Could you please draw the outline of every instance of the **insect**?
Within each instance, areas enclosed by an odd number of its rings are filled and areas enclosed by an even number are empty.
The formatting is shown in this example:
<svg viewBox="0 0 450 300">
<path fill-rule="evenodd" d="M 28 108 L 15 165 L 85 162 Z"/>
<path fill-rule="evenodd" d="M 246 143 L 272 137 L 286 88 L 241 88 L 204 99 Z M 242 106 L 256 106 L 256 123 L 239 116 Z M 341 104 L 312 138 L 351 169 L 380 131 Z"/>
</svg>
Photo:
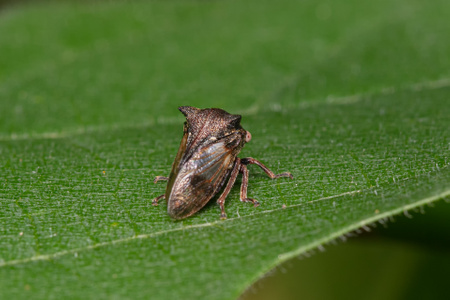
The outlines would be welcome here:
<svg viewBox="0 0 450 300">
<path fill-rule="evenodd" d="M 224 206 L 225 200 L 235 182 L 238 174 L 242 172 L 242 182 L 240 190 L 240 201 L 245 202 L 251 202 L 255 207 L 259 205 L 258 201 L 247 197 L 248 174 L 247 164 L 257 164 L 270 178 L 289 177 L 293 179 L 291 173 L 287 172 L 279 174 L 275 174 L 259 161 L 250 157 L 241 159 L 236 157 L 245 144 L 251 140 L 251 134 L 240 126 L 241 115 L 234 115 L 217 108 L 203 109 L 187 106 L 177 108 L 185 115 L 184 132 L 179 149 L 173 164 L 169 177 L 159 176 L 155 178 L 154 183 L 164 180 L 168 181 L 165 194 L 155 198 L 151 203 L 158 206 L 158 201 L 164 198 L 168 201 L 168 214 L 175 219 L 181 219 L 191 216 L 207 204 L 221 189 L 228 178 L 226 186 L 217 201 L 221 210 L 221 219 L 227 219 Z"/>
</svg>

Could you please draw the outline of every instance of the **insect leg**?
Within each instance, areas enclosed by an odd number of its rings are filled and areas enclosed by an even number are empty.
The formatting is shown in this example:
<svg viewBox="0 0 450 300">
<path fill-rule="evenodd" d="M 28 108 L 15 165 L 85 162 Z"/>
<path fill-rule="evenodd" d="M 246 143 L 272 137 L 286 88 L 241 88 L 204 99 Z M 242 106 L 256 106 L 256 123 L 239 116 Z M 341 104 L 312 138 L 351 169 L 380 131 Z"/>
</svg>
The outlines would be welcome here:
<svg viewBox="0 0 450 300">
<path fill-rule="evenodd" d="M 223 192 L 217 201 L 219 205 L 221 210 L 221 214 L 220 218 L 222 219 L 226 219 L 226 215 L 224 207 L 225 200 L 235 182 L 236 179 L 239 173 L 241 163 L 239 158 L 236 158 L 236 160 L 233 168 L 231 172 L 230 177 L 226 186 Z"/>
<path fill-rule="evenodd" d="M 164 194 L 162 195 L 161 195 L 157 197 L 152 200 L 152 205 L 154 206 L 158 206 L 158 201 L 161 199 L 165 198 L 165 194 Z"/>
<path fill-rule="evenodd" d="M 290 172 L 286 172 L 279 174 L 275 174 L 263 164 L 257 160 L 249 157 L 250 158 L 243 158 L 242 157 L 241 162 L 243 165 L 254 164 L 258 165 L 271 179 L 273 179 L 281 177 L 288 177 L 292 179 L 294 178 Z"/>
<path fill-rule="evenodd" d="M 156 176 L 153 182 L 156 184 L 158 181 L 168 181 L 169 179 L 168 177 L 162 176 Z"/>
<path fill-rule="evenodd" d="M 259 206 L 259 202 L 256 200 L 251 198 L 247 198 L 248 177 L 249 172 L 246 166 L 247 165 L 241 164 L 240 167 L 240 171 L 242 174 L 242 182 L 240 190 L 240 201 L 245 202 L 251 202 L 253 203 L 255 207 Z"/>
</svg>

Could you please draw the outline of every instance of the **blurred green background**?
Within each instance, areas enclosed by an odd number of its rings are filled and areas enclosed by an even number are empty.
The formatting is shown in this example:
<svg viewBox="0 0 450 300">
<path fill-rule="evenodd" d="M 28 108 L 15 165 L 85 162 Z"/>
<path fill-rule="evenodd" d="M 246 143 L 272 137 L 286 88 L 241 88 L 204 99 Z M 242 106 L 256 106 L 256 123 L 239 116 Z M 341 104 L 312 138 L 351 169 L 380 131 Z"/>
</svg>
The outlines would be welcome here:
<svg viewBox="0 0 450 300">
<path fill-rule="evenodd" d="M 13 27 L 20 35 L 11 45 L 4 41 L 0 51 L 20 51 L 22 42 L 36 51 L 25 50 L 28 56 L 19 61 L 0 60 L 0 79 L 5 89 L 0 90 L 1 100 L 2 135 L 25 135 L 29 133 L 62 132 L 98 126 L 117 126 L 143 123 L 153 118 L 148 112 L 195 101 L 215 96 L 215 104 L 222 107 L 241 105 L 243 110 L 251 110 L 253 104 L 263 103 L 272 96 L 271 88 L 282 81 L 293 81 L 292 88 L 288 86 L 280 92 L 286 99 L 294 95 L 309 101 L 332 94 L 336 86 L 344 86 L 339 89 L 341 94 L 362 93 L 397 83 L 412 83 L 424 79 L 438 79 L 449 75 L 449 42 L 436 42 L 435 52 L 428 57 L 427 46 L 445 37 L 450 27 L 433 15 L 440 9 L 422 5 L 417 1 L 387 1 L 373 6 L 368 2 L 355 8 L 349 4 L 338 5 L 322 1 L 308 1 L 304 14 L 300 13 L 296 16 L 307 21 L 285 21 L 295 15 L 287 6 L 285 14 L 278 12 L 275 19 L 262 14 L 256 3 L 248 22 L 250 27 L 256 21 L 274 23 L 267 30 L 280 30 L 279 34 L 261 29 L 255 43 L 260 42 L 261 48 L 247 49 L 245 44 L 236 44 L 235 52 L 224 58 L 223 66 L 210 70 L 207 66 L 218 65 L 215 53 L 223 46 L 200 27 L 192 26 L 181 34 L 165 22 L 164 13 L 178 14 L 178 26 L 184 26 L 183 20 L 193 17 L 176 10 L 176 2 L 166 11 L 162 8 L 160 18 L 150 21 L 159 28 L 151 54 L 173 62 L 168 64 L 147 66 L 141 62 L 148 53 L 141 49 L 135 49 L 127 62 L 114 60 L 109 50 L 110 45 L 97 36 L 122 38 L 125 42 L 113 54 L 128 52 L 132 46 L 140 46 L 139 40 L 144 29 L 141 20 L 124 17 L 119 6 L 115 12 L 117 19 L 97 20 L 94 7 L 85 16 L 84 22 L 77 22 L 79 28 L 70 26 L 64 15 L 53 15 L 64 28 L 60 31 L 49 29 L 50 34 L 31 31 L 26 21 L 21 28 Z M 448 293 L 446 283 L 450 277 L 450 206 L 441 200 L 433 207 L 425 207 L 423 211 L 411 212 L 412 217 L 400 216 L 384 225 L 379 224 L 369 232 L 362 231 L 344 242 L 339 240 L 333 245 L 325 245 L 325 250 L 285 263 L 249 288 L 241 299 L 445 299 Z M 124 64 L 119 68 L 130 73 L 107 79 L 80 69 L 73 73 L 71 66 L 79 61 L 90 60 L 82 54 L 89 51 L 102 53 L 102 59 L 92 62 L 92 68 L 102 69 L 103 74 L 113 74 L 117 64 Z M 46 6 L 32 1 L 0 1 L 0 18 L 9 18 L 22 9 L 27 10 L 29 5 L 36 5 L 40 7 L 28 16 L 36 18 L 40 14 L 45 24 Z M 196 48 L 181 50 L 176 43 L 157 47 L 168 33 L 183 43 L 192 39 L 210 39 L 211 47 L 202 60 L 195 59 Z M 340 51 L 347 46 L 347 55 L 361 56 L 374 64 L 369 74 L 362 72 L 359 65 L 340 65 Z M 294 40 L 284 41 L 284 37 L 295 37 L 295 31 L 283 32 L 288 23 L 317 26 L 313 31 L 303 30 L 301 39 L 308 40 L 310 48 L 300 49 L 303 44 Z M 380 52 L 370 51 L 374 45 L 389 45 L 389 41 L 414 36 L 418 39 L 404 39 L 414 43 L 397 45 L 389 50 L 394 55 L 383 58 Z M 90 105 L 106 107 L 114 105 L 133 113 L 134 120 L 107 112 L 100 115 L 94 109 L 90 115 Z M 153 71 L 168 69 L 179 69 L 179 78 L 157 78 L 147 82 L 145 78 L 151 76 Z M 11 110 L 5 100 L 10 94 L 18 95 L 24 106 L 17 106 L 15 118 L 8 118 Z M 207 86 L 202 85 L 202 78 L 210 78 L 212 70 L 229 74 L 227 83 L 218 80 Z M 43 70 L 51 74 L 52 70 L 67 67 L 66 78 L 40 78 L 35 75 Z M 65 99 L 65 103 L 49 107 L 40 95 L 43 88 L 53 97 Z M 59 62 L 54 64 L 50 61 L 30 71 L 29 66 L 39 60 L 39 56 L 50 57 L 54 55 Z M 423 62 L 414 64 L 402 63 L 404 52 L 413 49 L 418 56 L 411 55 L 408 59 L 423 58 Z M 22 91 L 13 77 L 20 73 L 28 81 L 29 91 Z M 222 36 L 233 42 L 233 31 L 228 28 L 215 28 Z M 324 73 L 337 73 L 341 70 L 344 75 L 334 82 L 327 82 Z M 79 29 L 84 26 L 95 27 L 103 22 L 108 25 L 91 34 Z M 193 68 L 199 68 L 199 78 L 189 84 L 179 85 L 188 81 Z M 35 113 L 43 115 L 42 123 L 29 123 L 28 116 Z M 91 104 L 97 99 L 97 93 L 109 93 L 108 102 Z M 298 46 L 299 59 L 292 62 L 289 47 Z M 48 116 L 62 114 L 67 122 L 62 125 Z M 393 66 L 401 69 L 402 77 L 398 78 L 388 70 Z M 328 19 L 332 17 L 333 22 L 311 23 L 308 18 Z M 257 69 L 261 61 L 270 61 L 272 68 Z M 76 78 L 76 84 L 60 87 L 59 82 L 68 83 L 67 78 Z M 324 56 L 336 58 L 321 65 L 316 63 Z M 414 23 L 414 12 L 423 15 L 419 23 Z M 302 81 L 304 89 L 299 91 L 294 88 L 297 81 Z M 252 93 L 256 84 L 260 91 L 257 100 Z M 86 89 L 81 100 L 77 98 L 77 90 Z M 90 84 L 100 84 L 102 90 L 91 88 Z M 372 36 L 360 36 L 358 32 L 370 32 Z M 379 29 L 381 23 L 383 30 L 371 32 L 372 26 Z M 128 28 L 133 28 L 136 35 L 128 35 Z M 223 97 L 220 91 L 234 90 Z M 229 26 L 243 26 L 230 20 Z M 233 71 L 239 73 L 239 79 L 230 75 Z M 284 10 L 273 3 L 273 10 Z M 296 76 L 299 69 L 304 70 L 301 77 Z M 80 5 L 95 5 L 83 0 Z M 117 82 L 121 82 L 121 90 L 116 90 Z M 102 1 L 94 4 L 101 10 Z M 4 23 L 3 30 L 8 30 L 8 22 Z M 445 2 L 435 2 L 446 8 Z M 159 101 L 144 101 L 150 97 Z M 201 13 L 206 20 L 212 17 Z M 267 40 L 272 48 L 265 48 Z M 348 26 L 335 26 L 348 22 Z M 341 47 L 342 39 L 348 43 Z M 176 117 L 177 111 L 168 117 Z M 240 14 L 237 6 L 234 13 Z M 193 34 L 186 37 L 190 29 Z M 177 99 L 169 103 L 166 99 Z"/>
</svg>

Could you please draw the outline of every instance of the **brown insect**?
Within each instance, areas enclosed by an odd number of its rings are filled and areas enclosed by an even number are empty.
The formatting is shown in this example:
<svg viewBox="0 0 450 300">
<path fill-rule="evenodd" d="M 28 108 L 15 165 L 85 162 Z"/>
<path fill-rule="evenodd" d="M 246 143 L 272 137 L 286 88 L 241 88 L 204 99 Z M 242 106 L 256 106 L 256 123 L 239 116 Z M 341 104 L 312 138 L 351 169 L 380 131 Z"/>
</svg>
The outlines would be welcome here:
<svg viewBox="0 0 450 300">
<path fill-rule="evenodd" d="M 216 108 L 206 109 L 200 109 L 188 106 L 183 106 L 178 109 L 187 117 L 184 126 L 184 134 L 169 177 L 159 176 L 155 178 L 154 183 L 163 180 L 168 181 L 165 193 L 152 201 L 152 205 L 158 205 L 158 201 L 163 198 L 168 199 L 168 214 L 175 219 L 182 219 L 190 216 L 200 210 L 212 198 L 220 191 L 228 178 L 228 182 L 217 202 L 220 206 L 222 219 L 227 219 L 224 206 L 225 200 L 236 180 L 239 172 L 243 174 L 240 192 L 240 201 L 253 203 L 255 207 L 259 205 L 258 201 L 247 197 L 248 173 L 247 165 L 256 163 L 271 178 L 287 177 L 294 178 L 289 172 L 275 174 L 255 158 L 237 158 L 238 154 L 245 144 L 251 140 L 251 134 L 240 126 L 241 115 L 232 115 L 221 109 Z"/>
</svg>

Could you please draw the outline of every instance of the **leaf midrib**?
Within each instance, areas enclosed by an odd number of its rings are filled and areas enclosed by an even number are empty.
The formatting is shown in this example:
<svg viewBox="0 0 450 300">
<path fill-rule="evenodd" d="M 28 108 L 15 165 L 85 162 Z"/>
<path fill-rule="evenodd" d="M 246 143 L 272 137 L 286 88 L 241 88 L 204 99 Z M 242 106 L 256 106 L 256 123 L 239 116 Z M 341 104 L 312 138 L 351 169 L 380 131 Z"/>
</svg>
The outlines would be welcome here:
<svg viewBox="0 0 450 300">
<path fill-rule="evenodd" d="M 364 193 L 373 189 L 373 187 L 369 188 L 346 192 L 336 195 L 334 195 L 296 204 L 287 206 L 283 208 L 279 208 L 257 212 L 248 215 L 205 223 L 189 225 L 146 234 L 142 234 L 95 244 L 68 250 L 47 254 L 38 255 L 22 259 L 0 262 L 0 268 L 10 266 L 29 263 L 37 261 L 43 261 L 58 258 L 63 256 L 91 250 L 103 247 L 121 244 L 135 240 L 144 239 L 149 239 L 161 235 L 169 233 L 199 228 L 216 226 L 225 222 L 230 222 L 260 215 L 281 211 L 315 203 L 326 200 L 334 199 L 345 196 Z M 386 218 L 427 204 L 450 196 L 450 189 L 447 189 L 437 194 L 408 204 L 397 207 L 353 223 L 312 242 L 292 251 L 280 254 L 278 256 L 273 263 L 263 270 L 257 273 L 258 275 L 248 282 L 245 286 L 256 281 L 263 274 L 277 265 L 294 257 L 306 251 L 314 249 L 327 242 L 335 239 L 346 233 L 371 224 Z M 448 164 L 436 172 L 432 172 L 437 174 L 448 170 Z M 387 182 L 382 186 L 388 186 L 398 184 L 393 182 Z M 424 177 L 428 177 L 430 174 L 424 174 L 415 178 L 416 180 Z M 399 180 L 399 181 L 409 181 L 412 177 Z"/>
<path fill-rule="evenodd" d="M 276 112 L 295 109 L 300 110 L 321 105 L 343 105 L 355 103 L 377 96 L 385 96 L 394 94 L 400 91 L 412 91 L 416 92 L 439 89 L 446 87 L 450 87 L 450 77 L 446 77 L 435 80 L 426 80 L 403 86 L 397 86 L 385 87 L 362 93 L 358 93 L 342 96 L 335 96 L 331 95 L 317 99 L 310 99 L 291 105 L 285 105 L 281 108 L 271 105 L 265 105 L 256 103 L 248 108 L 234 112 L 246 116 L 251 116 L 266 112 Z M 124 124 L 110 124 L 105 126 L 99 125 L 92 126 L 92 125 L 64 130 L 60 132 L 28 133 L 20 133 L 22 134 L 12 133 L 7 135 L 0 133 L 0 142 L 5 142 L 27 140 L 54 140 L 68 138 L 87 134 L 104 133 L 110 131 L 128 129 L 143 129 L 158 125 L 171 125 L 180 124 L 181 117 L 164 118 L 152 117 L 152 119 L 146 121 L 138 124 L 134 123 Z"/>
</svg>

